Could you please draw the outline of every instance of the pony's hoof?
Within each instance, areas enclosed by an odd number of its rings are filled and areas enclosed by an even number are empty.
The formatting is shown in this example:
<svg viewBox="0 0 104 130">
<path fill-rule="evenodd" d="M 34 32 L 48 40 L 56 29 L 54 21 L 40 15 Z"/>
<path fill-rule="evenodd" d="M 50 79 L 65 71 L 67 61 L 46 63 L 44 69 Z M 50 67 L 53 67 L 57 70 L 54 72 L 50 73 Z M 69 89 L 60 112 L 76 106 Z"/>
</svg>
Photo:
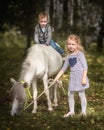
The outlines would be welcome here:
<svg viewBox="0 0 104 130">
<path fill-rule="evenodd" d="M 63 116 L 64 118 L 73 117 L 75 114 L 76 113 L 70 112 L 69 112 Z"/>
<path fill-rule="evenodd" d="M 48 108 L 49 111 L 53 111 L 53 108 Z"/>
<path fill-rule="evenodd" d="M 85 117 L 86 115 L 86 113 L 85 112 L 81 112 L 80 115 L 81 116 Z"/>
<path fill-rule="evenodd" d="M 58 103 L 56 103 L 55 102 L 54 107 L 57 107 L 58 105 Z"/>
<path fill-rule="evenodd" d="M 15 113 L 10 113 L 11 116 L 15 116 Z"/>
<path fill-rule="evenodd" d="M 32 114 L 34 114 L 38 112 L 36 110 L 32 110 Z"/>
</svg>

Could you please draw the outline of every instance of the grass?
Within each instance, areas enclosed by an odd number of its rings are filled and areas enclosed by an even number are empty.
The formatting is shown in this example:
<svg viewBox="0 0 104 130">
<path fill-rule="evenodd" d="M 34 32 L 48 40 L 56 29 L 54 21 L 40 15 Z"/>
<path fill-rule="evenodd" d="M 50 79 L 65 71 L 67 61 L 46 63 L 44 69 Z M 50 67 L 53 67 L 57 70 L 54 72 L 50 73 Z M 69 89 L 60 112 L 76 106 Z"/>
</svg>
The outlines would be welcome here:
<svg viewBox="0 0 104 130">
<path fill-rule="evenodd" d="M 22 40 L 19 41 L 14 44 L 14 40 L 9 42 L 7 41 L 9 40 L 4 41 L 4 39 L 0 39 L 0 91 L 0 130 L 104 130 L 103 123 L 104 125 L 104 72 L 104 61 L 103 57 L 104 53 L 100 54 L 96 52 L 86 52 L 86 55 L 88 62 L 89 67 L 88 76 L 90 80 L 90 88 L 86 90 L 86 94 L 88 102 L 87 112 L 87 116 L 85 117 L 81 117 L 79 116 L 80 110 L 80 103 L 79 98 L 77 92 L 75 95 L 75 100 L 76 102 L 75 106 L 76 116 L 65 119 L 63 118 L 63 114 L 64 114 L 68 111 L 67 96 L 67 91 L 68 71 L 62 78 L 64 87 L 66 91 L 66 94 L 63 93 L 61 89 L 60 90 L 60 95 L 59 106 L 53 110 L 55 111 L 50 112 L 49 113 L 47 109 L 46 98 L 44 95 L 38 100 L 38 110 L 37 114 L 33 114 L 31 113 L 32 109 L 32 105 L 26 110 L 21 112 L 20 116 L 12 117 L 10 116 L 11 102 L 10 103 L 9 92 L 11 85 L 9 79 L 11 77 L 15 78 L 17 81 L 20 72 L 22 61 L 23 63 L 24 57 L 24 41 Z M 42 91 L 42 85 L 39 86 L 41 87 L 38 91 Z M 10 43 L 13 42 L 12 44 Z"/>
</svg>

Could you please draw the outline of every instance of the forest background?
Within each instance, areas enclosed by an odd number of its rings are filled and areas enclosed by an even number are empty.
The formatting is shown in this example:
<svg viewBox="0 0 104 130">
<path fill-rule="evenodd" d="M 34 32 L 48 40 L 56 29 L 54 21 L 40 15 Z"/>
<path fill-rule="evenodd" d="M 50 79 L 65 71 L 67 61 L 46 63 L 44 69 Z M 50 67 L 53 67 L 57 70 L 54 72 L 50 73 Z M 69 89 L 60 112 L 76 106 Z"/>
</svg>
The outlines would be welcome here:
<svg viewBox="0 0 104 130">
<path fill-rule="evenodd" d="M 66 38 L 69 33 L 77 33 L 82 37 L 84 41 L 83 43 L 86 48 L 90 42 L 93 41 L 97 40 L 97 42 L 98 48 L 102 49 L 103 43 L 102 41 L 104 32 L 104 8 L 103 10 L 104 1 L 102 0 L 37 0 L 39 1 L 33 0 L 23 0 L 25 1 L 19 0 L 1 0 L 0 3 L 0 31 L 3 32 L 7 30 L 12 30 L 10 29 L 14 28 L 20 32 L 20 33 L 25 34 L 27 40 L 26 41 L 26 48 L 30 47 L 31 46 L 31 42 L 33 39 L 34 31 L 34 27 L 37 23 L 37 16 L 40 11 L 45 10 L 49 13 L 50 19 L 50 23 L 53 28 L 54 34 L 56 33 L 59 35 L 55 35 L 56 40 L 61 37 L 57 37 L 61 35 L 66 37 L 64 38 Z"/>
<path fill-rule="evenodd" d="M 104 0 L 37 0 L 39 1 L 33 0 L 1 0 L 0 3 L 0 64 L 0 110 L 0 130 L 46 130 L 70 130 L 68 129 L 75 130 L 103 130 L 104 118 L 104 57 L 103 59 L 104 51 L 104 8 L 103 10 Z M 78 113 L 80 113 L 80 105 L 79 98 L 77 94 L 75 95 L 76 103 L 76 116 L 72 118 L 65 119 L 61 116 L 68 111 L 67 94 L 64 95 L 61 89 L 60 92 L 60 96 L 59 107 L 55 108 L 54 112 L 50 113 L 47 111 L 46 100 L 44 95 L 38 100 L 39 108 L 37 115 L 32 115 L 31 112 L 32 106 L 25 111 L 23 111 L 19 117 L 11 117 L 10 115 L 11 101 L 10 103 L 9 92 L 11 85 L 9 79 L 11 76 L 17 80 L 21 69 L 21 65 L 25 57 L 28 48 L 34 44 L 34 28 L 37 23 L 37 17 L 38 13 L 43 10 L 48 11 L 50 18 L 50 23 L 52 27 L 54 39 L 61 45 L 64 50 L 64 47 L 67 36 L 71 33 L 75 33 L 81 36 L 83 45 L 85 48 L 86 52 L 85 52 L 89 67 L 88 76 L 90 80 L 90 87 L 87 91 L 86 94 L 88 101 L 87 117 L 79 117 Z M 68 72 L 62 77 L 63 84 L 65 89 L 67 93 Z M 41 83 L 39 83 L 39 91 L 42 92 L 43 88 Z"/>
</svg>

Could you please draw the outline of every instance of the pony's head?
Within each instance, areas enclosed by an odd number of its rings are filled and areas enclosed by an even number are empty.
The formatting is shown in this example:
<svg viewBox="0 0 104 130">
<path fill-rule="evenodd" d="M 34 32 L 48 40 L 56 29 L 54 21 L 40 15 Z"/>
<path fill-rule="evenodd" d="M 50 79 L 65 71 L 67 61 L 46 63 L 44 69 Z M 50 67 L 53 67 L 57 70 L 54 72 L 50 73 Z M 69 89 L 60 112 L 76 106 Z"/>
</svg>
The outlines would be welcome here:
<svg viewBox="0 0 104 130">
<path fill-rule="evenodd" d="M 12 82 L 12 87 L 10 91 L 10 92 L 12 99 L 12 105 L 11 114 L 12 116 L 17 115 L 18 115 L 23 106 L 23 105 L 25 102 L 27 97 L 25 89 L 27 87 L 27 83 L 19 82 L 16 81 L 12 78 L 10 78 L 11 84 Z"/>
</svg>

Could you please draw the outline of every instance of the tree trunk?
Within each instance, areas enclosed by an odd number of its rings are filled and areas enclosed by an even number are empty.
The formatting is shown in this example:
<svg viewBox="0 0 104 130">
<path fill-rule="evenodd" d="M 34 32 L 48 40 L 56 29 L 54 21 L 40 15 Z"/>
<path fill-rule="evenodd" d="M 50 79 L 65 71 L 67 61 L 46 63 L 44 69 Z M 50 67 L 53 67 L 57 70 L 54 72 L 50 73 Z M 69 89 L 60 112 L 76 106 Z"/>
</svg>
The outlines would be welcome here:
<svg viewBox="0 0 104 130">
<path fill-rule="evenodd" d="M 63 3 L 59 0 L 57 0 L 57 29 L 60 29 L 62 27 L 63 21 Z"/>
<path fill-rule="evenodd" d="M 82 7 L 81 0 L 77 0 L 77 25 L 79 29 L 82 25 L 82 16 L 81 18 L 82 14 Z"/>
<path fill-rule="evenodd" d="M 104 32 L 104 27 L 103 20 L 101 24 L 100 23 L 100 28 L 98 38 L 97 47 L 99 52 L 102 52 L 103 48 L 103 44 Z"/>
<path fill-rule="evenodd" d="M 74 5 L 74 1 L 72 0 L 68 0 L 68 24 L 71 26 L 73 26 L 74 22 L 73 20 L 74 12 L 74 8 L 73 10 Z"/>
<path fill-rule="evenodd" d="M 47 0 L 45 6 L 46 11 L 49 15 L 50 13 L 50 0 Z"/>
<path fill-rule="evenodd" d="M 27 42 L 26 47 L 26 51 L 31 45 L 31 33 L 29 29 L 27 32 L 27 37 L 26 44 Z"/>
</svg>

